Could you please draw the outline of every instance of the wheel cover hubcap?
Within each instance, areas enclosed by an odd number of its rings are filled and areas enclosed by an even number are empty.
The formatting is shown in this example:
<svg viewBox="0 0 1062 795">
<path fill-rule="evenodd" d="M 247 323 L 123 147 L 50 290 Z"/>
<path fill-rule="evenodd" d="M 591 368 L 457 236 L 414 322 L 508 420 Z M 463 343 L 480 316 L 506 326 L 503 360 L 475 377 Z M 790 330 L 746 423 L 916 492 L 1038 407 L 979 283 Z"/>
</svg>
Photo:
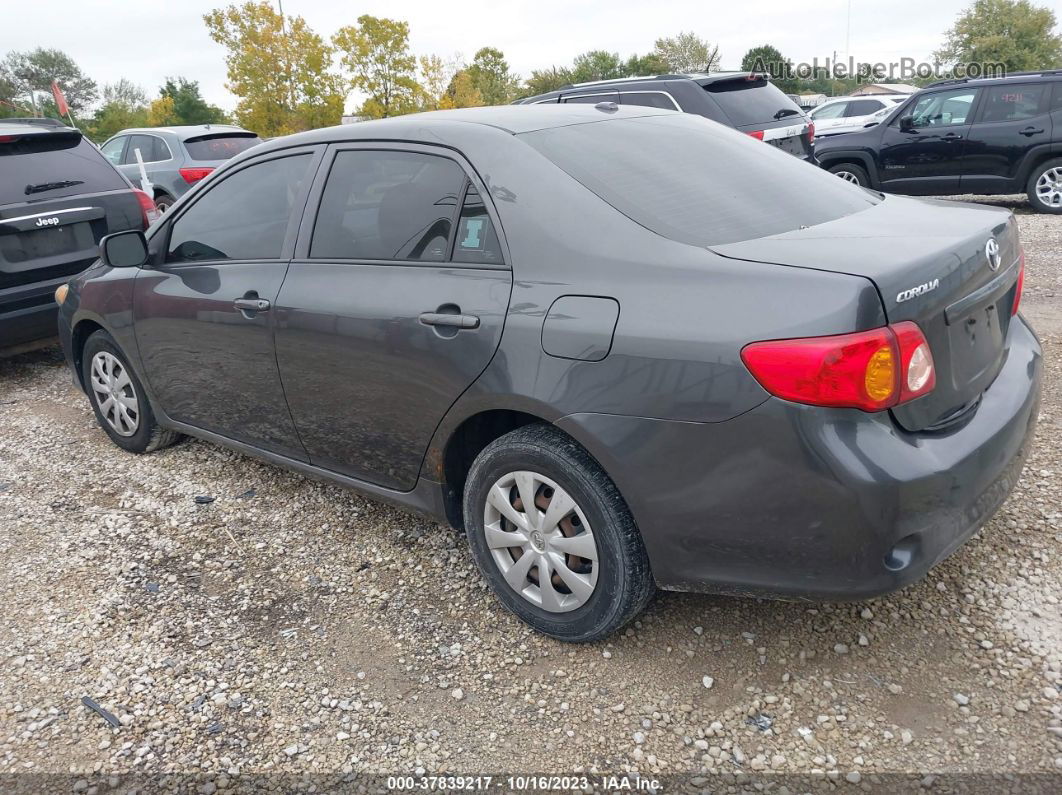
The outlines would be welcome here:
<svg viewBox="0 0 1062 795">
<path fill-rule="evenodd" d="M 593 532 L 583 512 L 568 493 L 548 477 L 529 471 L 515 471 L 502 476 L 490 487 L 484 509 L 484 535 L 493 559 L 508 585 L 530 603 L 549 612 L 558 613 L 569 612 L 585 604 L 595 591 L 599 569 L 597 545 Z"/>
<path fill-rule="evenodd" d="M 134 435 L 138 429 L 140 416 L 138 399 L 130 377 L 122 363 L 112 354 L 102 350 L 94 356 L 91 363 L 90 384 L 102 417 L 117 434 L 126 437 Z"/>
<path fill-rule="evenodd" d="M 859 177 L 855 174 L 851 172 L 845 171 L 839 171 L 834 174 L 844 180 L 858 185 L 860 182 Z"/>
<path fill-rule="evenodd" d="M 1053 207 L 1062 207 L 1062 167 L 1055 167 L 1045 171 L 1038 179 L 1035 188 L 1035 192 L 1039 201 L 1046 206 Z"/>
</svg>

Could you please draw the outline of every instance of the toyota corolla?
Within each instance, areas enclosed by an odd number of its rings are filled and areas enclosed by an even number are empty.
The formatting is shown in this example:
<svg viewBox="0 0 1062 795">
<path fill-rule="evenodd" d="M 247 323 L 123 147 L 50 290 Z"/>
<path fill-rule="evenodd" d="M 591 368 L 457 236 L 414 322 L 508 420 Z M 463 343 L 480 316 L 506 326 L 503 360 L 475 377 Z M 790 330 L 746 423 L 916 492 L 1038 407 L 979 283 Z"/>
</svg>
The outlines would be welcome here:
<svg viewBox="0 0 1062 795">
<path fill-rule="evenodd" d="M 1042 366 L 1039 341 L 1019 313 L 1024 258 L 1014 218 L 1000 209 L 882 195 L 854 186 L 733 130 L 689 114 L 608 104 L 485 108 L 424 114 L 302 133 L 257 146 L 232 160 L 187 194 L 150 231 L 111 234 L 101 245 L 101 261 L 60 289 L 60 333 L 67 358 L 103 429 L 126 452 L 149 453 L 190 434 L 436 517 L 464 531 L 481 572 L 505 607 L 540 631 L 571 642 L 598 639 L 637 615 L 657 587 L 803 599 L 851 599 L 889 592 L 921 577 L 983 525 L 1007 496 L 1021 470 L 1037 414 Z"/>
</svg>

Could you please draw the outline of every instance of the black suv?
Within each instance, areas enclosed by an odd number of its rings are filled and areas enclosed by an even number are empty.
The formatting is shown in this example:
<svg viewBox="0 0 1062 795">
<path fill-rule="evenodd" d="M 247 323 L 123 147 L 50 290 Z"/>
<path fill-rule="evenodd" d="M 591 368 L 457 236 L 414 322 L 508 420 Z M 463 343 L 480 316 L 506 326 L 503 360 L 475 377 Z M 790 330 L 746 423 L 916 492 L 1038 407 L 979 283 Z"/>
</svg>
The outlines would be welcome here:
<svg viewBox="0 0 1062 795">
<path fill-rule="evenodd" d="M 1062 214 L 1062 70 L 1041 72 L 1012 74 L 1003 78 L 948 80 L 930 85 L 901 104 L 882 123 L 860 131 L 820 140 L 815 150 L 820 166 L 850 181 L 887 192 L 916 195 L 1027 193 L 1034 210 Z"/>
<path fill-rule="evenodd" d="M 52 297 L 56 288 L 91 264 L 98 256 L 98 241 L 108 233 L 131 229 L 145 229 L 154 206 L 150 198 L 134 188 L 79 131 L 49 119 L 0 119 L 0 334 L 0 351 L 55 336 L 57 307 Z"/>
<path fill-rule="evenodd" d="M 814 162 L 814 125 L 801 109 L 762 74 L 753 72 L 721 72 L 709 74 L 679 75 L 675 74 L 618 79 L 568 85 L 556 91 L 519 100 L 515 104 L 578 103 L 596 104 L 603 102 L 677 110 L 706 117 L 750 135 L 806 160 Z"/>
</svg>

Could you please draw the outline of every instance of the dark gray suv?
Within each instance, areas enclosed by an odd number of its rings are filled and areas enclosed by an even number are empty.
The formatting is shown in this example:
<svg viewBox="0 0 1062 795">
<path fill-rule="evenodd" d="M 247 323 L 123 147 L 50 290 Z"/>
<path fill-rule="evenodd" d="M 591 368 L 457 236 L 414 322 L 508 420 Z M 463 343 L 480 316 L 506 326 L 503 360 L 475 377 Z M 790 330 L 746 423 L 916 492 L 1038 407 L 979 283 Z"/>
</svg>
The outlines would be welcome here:
<svg viewBox="0 0 1062 795">
<path fill-rule="evenodd" d="M 109 236 L 100 263 L 71 282 L 58 321 L 65 353 L 105 432 L 128 452 L 153 451 L 189 433 L 447 520 L 465 531 L 480 569 L 505 606 L 537 629 L 568 641 L 597 639 L 635 616 L 657 587 L 821 599 L 871 596 L 910 583 L 967 539 L 998 508 L 1019 475 L 1037 414 L 1042 367 L 1039 342 L 1018 312 L 1023 262 L 1016 224 L 1005 210 L 873 194 L 698 116 L 608 104 L 450 111 L 313 131 L 269 142 L 231 161 L 148 231 Z"/>
</svg>

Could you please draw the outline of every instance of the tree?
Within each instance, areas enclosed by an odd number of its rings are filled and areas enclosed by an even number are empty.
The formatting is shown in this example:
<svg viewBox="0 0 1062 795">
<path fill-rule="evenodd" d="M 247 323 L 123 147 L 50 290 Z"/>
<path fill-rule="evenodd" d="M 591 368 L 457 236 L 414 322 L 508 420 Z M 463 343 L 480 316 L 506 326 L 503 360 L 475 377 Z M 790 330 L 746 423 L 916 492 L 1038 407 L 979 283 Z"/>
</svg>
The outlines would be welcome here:
<svg viewBox="0 0 1062 795">
<path fill-rule="evenodd" d="M 172 124 L 188 125 L 226 123 L 227 117 L 223 110 L 206 102 L 201 95 L 198 82 L 188 80 L 182 77 L 168 78 L 160 90 L 160 100 L 169 99 L 172 107 L 172 117 L 174 121 L 165 124 Z"/>
<path fill-rule="evenodd" d="M 491 47 L 484 47 L 477 51 L 471 64 L 467 69 L 472 81 L 482 98 L 482 102 L 487 105 L 499 105 L 511 102 L 517 91 L 520 78 L 510 73 L 508 64 L 501 50 Z"/>
<path fill-rule="evenodd" d="M 339 77 L 330 70 L 334 49 L 311 29 L 301 16 L 281 16 L 266 2 L 249 1 L 240 6 L 231 5 L 205 14 L 204 20 L 211 38 L 226 47 L 227 88 L 239 98 L 235 114 L 237 122 L 263 136 L 273 136 L 340 123 L 344 98 Z"/>
<path fill-rule="evenodd" d="M 86 134 L 97 143 L 101 143 L 124 128 L 150 126 L 145 90 L 141 87 L 123 78 L 115 83 L 104 86 L 102 92 L 103 104 L 95 112 L 91 120 L 85 124 Z"/>
<path fill-rule="evenodd" d="M 1003 64 L 1008 72 L 1055 68 L 1062 64 L 1062 35 L 1053 32 L 1057 19 L 1050 9 L 1035 6 L 1027 0 L 977 0 L 968 9 L 959 15 L 953 27 L 948 32 L 943 46 L 935 55 L 942 63 L 952 66 L 956 64 Z"/>
<path fill-rule="evenodd" d="M 655 53 L 650 53 L 643 56 L 631 55 L 628 59 L 625 65 L 625 76 L 643 76 L 663 74 L 668 72 L 668 64 L 662 57 Z"/>
<path fill-rule="evenodd" d="M 792 65 L 790 61 L 784 58 L 778 49 L 768 44 L 749 49 L 741 60 L 741 70 L 746 71 L 764 72 L 770 75 L 773 83 L 786 93 L 797 93 L 800 88 L 798 80 L 790 74 Z"/>
<path fill-rule="evenodd" d="M 416 111 L 421 90 L 415 79 L 416 60 L 409 50 L 408 40 L 409 28 L 407 22 L 364 15 L 357 18 L 357 25 L 340 28 L 331 40 L 341 54 L 341 62 L 352 75 L 351 87 L 369 95 L 359 112 L 371 118 L 383 118 Z"/>
<path fill-rule="evenodd" d="M 618 78 L 627 76 L 625 65 L 618 54 L 600 50 L 594 50 L 581 54 L 574 59 L 572 70 L 572 75 L 574 82 L 586 82 Z"/>
<path fill-rule="evenodd" d="M 58 81 L 69 106 L 75 115 L 88 110 L 98 98 L 97 84 L 83 73 L 71 57 L 59 50 L 39 48 L 28 52 L 9 52 L 4 61 L 2 70 L 14 88 L 14 101 L 30 109 L 34 104 L 31 92 L 46 92 L 49 99 L 52 80 Z"/>
<path fill-rule="evenodd" d="M 557 90 L 564 86 L 575 82 L 572 72 L 569 68 L 552 66 L 548 69 L 540 70 L 533 70 L 530 77 L 526 81 L 524 94 L 533 96 Z"/>
<path fill-rule="evenodd" d="M 419 56 L 418 61 L 420 73 L 420 83 L 422 90 L 422 110 L 437 110 L 441 108 L 441 103 L 452 80 L 458 69 L 459 58 L 455 58 L 448 61 L 437 55 Z"/>
<path fill-rule="evenodd" d="M 440 102 L 440 109 L 447 109 L 484 106 L 484 100 L 467 68 L 458 71 L 454 76 Z"/>
<path fill-rule="evenodd" d="M 681 32 L 676 36 L 656 40 L 654 52 L 667 66 L 668 72 L 681 74 L 699 72 L 709 72 L 718 68 L 720 60 L 718 47 L 698 37 L 693 32 Z"/>
<path fill-rule="evenodd" d="M 153 127 L 178 125 L 183 123 L 176 114 L 173 98 L 167 96 L 160 96 L 151 102 L 148 108 L 147 115 L 147 125 Z"/>
</svg>

